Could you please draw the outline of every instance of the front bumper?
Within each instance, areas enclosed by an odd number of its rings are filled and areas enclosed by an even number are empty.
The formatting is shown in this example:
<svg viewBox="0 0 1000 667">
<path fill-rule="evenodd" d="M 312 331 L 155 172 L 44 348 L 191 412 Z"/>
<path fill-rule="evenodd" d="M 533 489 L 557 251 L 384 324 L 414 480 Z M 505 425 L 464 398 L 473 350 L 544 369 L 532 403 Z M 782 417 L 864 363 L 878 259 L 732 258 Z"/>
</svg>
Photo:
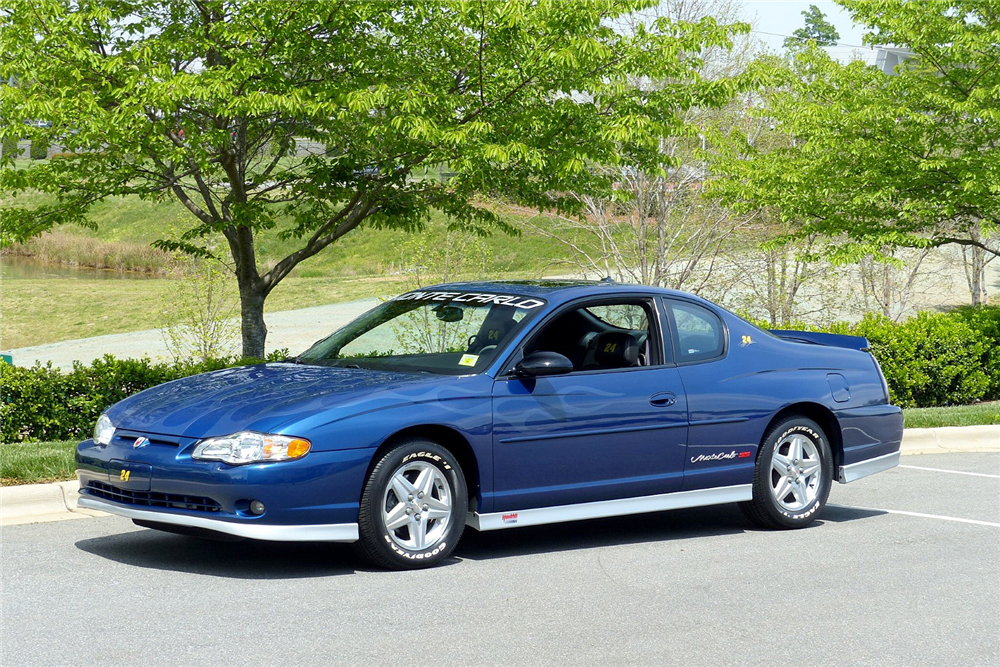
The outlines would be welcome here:
<svg viewBox="0 0 1000 667">
<path fill-rule="evenodd" d="M 359 540 L 358 523 L 315 525 L 273 525 L 253 523 L 237 523 L 200 516 L 176 514 L 162 511 L 144 510 L 123 506 L 97 498 L 80 496 L 77 507 L 97 510 L 129 518 L 213 531 L 244 538 L 274 541 L 308 541 L 353 542 Z"/>
<path fill-rule="evenodd" d="M 190 455 L 196 440 L 149 436 L 150 444 L 134 449 L 135 433 L 128 432 L 105 447 L 87 440 L 79 445 L 76 454 L 77 475 L 80 482 L 80 506 L 139 520 L 254 539 L 285 541 L 324 541 L 349 542 L 358 540 L 357 526 L 360 495 L 373 449 L 314 451 L 299 460 L 234 466 L 219 462 L 192 460 Z M 264 503 L 264 514 L 256 515 L 248 510 L 254 500 Z"/>
</svg>

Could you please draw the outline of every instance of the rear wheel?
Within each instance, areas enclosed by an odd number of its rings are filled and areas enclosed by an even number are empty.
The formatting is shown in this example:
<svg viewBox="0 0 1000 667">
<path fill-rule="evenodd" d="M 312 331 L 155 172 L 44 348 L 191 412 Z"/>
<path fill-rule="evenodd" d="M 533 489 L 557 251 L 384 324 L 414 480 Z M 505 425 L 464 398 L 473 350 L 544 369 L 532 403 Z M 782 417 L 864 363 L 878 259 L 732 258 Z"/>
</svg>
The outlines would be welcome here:
<svg viewBox="0 0 1000 667">
<path fill-rule="evenodd" d="M 413 569 L 433 566 L 445 559 L 454 549 L 464 529 L 468 503 L 468 495 L 464 477 L 457 461 L 451 453 L 436 443 L 424 440 L 410 440 L 400 444 L 382 456 L 370 474 L 363 491 L 359 513 L 359 541 L 356 546 L 364 557 L 376 565 L 392 569 Z"/>
<path fill-rule="evenodd" d="M 766 434 L 757 456 L 754 478 L 752 500 L 741 504 L 741 508 L 750 519 L 759 525 L 770 528 L 801 528 L 814 521 L 826 503 L 831 488 L 833 469 L 831 452 L 826 435 L 818 424 L 804 417 L 790 417 L 779 422 Z"/>
</svg>

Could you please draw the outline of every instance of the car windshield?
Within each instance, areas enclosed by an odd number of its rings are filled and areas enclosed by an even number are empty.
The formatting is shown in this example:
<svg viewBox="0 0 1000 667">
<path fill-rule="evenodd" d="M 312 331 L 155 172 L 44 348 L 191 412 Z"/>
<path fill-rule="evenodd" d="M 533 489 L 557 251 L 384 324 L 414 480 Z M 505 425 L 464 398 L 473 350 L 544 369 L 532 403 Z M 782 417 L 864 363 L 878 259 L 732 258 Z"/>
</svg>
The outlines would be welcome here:
<svg viewBox="0 0 1000 667">
<path fill-rule="evenodd" d="M 302 363 L 399 371 L 459 375 L 483 372 L 515 332 L 547 302 L 533 297 L 493 293 L 438 291 L 414 291 L 399 296 L 373 309 L 325 339 L 319 341 L 295 360 Z"/>
</svg>

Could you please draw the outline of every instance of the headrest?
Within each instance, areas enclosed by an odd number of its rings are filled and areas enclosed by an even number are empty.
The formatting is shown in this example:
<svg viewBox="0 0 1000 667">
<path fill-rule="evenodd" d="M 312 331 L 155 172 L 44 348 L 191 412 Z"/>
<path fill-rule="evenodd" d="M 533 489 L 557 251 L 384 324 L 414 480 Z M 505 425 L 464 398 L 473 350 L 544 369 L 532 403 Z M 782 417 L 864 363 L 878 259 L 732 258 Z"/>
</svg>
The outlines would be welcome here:
<svg viewBox="0 0 1000 667">
<path fill-rule="evenodd" d="M 596 345 L 594 357 L 595 362 L 602 367 L 609 368 L 631 367 L 638 365 L 638 338 L 632 333 L 625 331 L 609 331 L 599 334 L 596 340 Z"/>
<path fill-rule="evenodd" d="M 490 310 L 473 342 L 469 347 L 469 351 L 475 353 L 490 345 L 498 345 L 517 324 L 513 317 L 517 310 L 512 307 L 496 306 Z"/>
</svg>

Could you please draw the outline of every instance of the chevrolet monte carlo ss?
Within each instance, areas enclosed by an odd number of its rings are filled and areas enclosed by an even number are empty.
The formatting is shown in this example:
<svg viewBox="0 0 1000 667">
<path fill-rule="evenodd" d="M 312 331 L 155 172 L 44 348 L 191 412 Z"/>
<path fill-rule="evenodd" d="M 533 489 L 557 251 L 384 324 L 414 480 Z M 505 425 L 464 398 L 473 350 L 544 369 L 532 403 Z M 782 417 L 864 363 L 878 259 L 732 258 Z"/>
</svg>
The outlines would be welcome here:
<svg viewBox="0 0 1000 667">
<path fill-rule="evenodd" d="M 793 331 L 764 331 L 702 298 L 670 290 L 622 284 L 544 281 L 448 284 L 410 292 L 383 303 L 293 359 L 202 374 L 156 386 L 115 404 L 99 418 L 93 439 L 80 443 L 76 456 L 82 506 L 128 517 L 141 526 L 183 533 L 268 540 L 353 542 L 372 563 L 389 568 L 427 567 L 448 558 L 467 525 L 480 531 L 736 502 L 753 522 L 770 528 L 798 528 L 813 522 L 825 505 L 834 480 L 847 483 L 897 465 L 902 433 L 902 410 L 890 404 L 885 379 L 864 338 Z"/>
</svg>

